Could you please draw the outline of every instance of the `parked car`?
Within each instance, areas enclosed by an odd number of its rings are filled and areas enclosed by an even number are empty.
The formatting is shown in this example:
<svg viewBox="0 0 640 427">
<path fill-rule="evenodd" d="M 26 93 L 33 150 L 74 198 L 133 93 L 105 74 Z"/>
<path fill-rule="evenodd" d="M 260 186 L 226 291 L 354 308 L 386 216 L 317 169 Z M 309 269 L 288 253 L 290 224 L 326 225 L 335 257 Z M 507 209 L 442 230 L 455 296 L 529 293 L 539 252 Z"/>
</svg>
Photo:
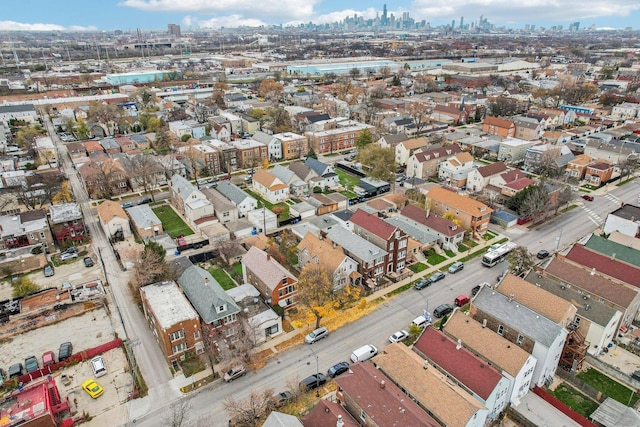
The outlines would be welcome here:
<svg viewBox="0 0 640 427">
<path fill-rule="evenodd" d="M 640 370 L 637 370 L 633 372 L 632 377 L 634 379 L 638 381 L 640 381 Z"/>
<path fill-rule="evenodd" d="M 465 305 L 470 302 L 470 298 L 468 295 L 462 294 L 464 295 L 459 295 L 459 296 L 455 298 L 454 302 L 456 306 L 461 307 Z"/>
<path fill-rule="evenodd" d="M 82 384 L 83 391 L 84 389 L 94 400 L 103 394 L 104 390 L 95 380 L 91 379 L 86 379 Z"/>
<path fill-rule="evenodd" d="M 148 197 L 147 197 L 140 199 L 137 204 L 139 205 L 148 204 L 152 202 L 152 199 Z"/>
<path fill-rule="evenodd" d="M 350 358 L 354 363 L 358 362 L 362 362 L 368 360 L 373 357 L 377 355 L 378 349 L 374 345 L 368 344 L 353 351 Z"/>
<path fill-rule="evenodd" d="M 473 288 L 472 288 L 471 292 L 472 296 L 475 296 L 480 290 L 482 286 L 483 285 L 478 285 Z"/>
<path fill-rule="evenodd" d="M 396 332 L 389 337 L 389 341 L 393 343 L 400 342 L 404 340 L 409 336 L 408 332 L 404 330 L 401 330 Z"/>
<path fill-rule="evenodd" d="M 71 342 L 65 342 L 60 345 L 58 354 L 58 358 L 59 362 L 61 362 L 71 357 L 72 353 L 73 346 L 72 346 Z"/>
<path fill-rule="evenodd" d="M 419 290 L 421 290 L 427 287 L 431 284 L 431 281 L 428 279 L 421 279 L 414 285 L 414 289 Z"/>
<path fill-rule="evenodd" d="M 225 382 L 229 382 L 242 376 L 246 375 L 246 370 L 244 366 L 242 365 L 238 365 L 230 369 L 225 373 L 223 378 Z"/>
<path fill-rule="evenodd" d="M 29 373 L 33 372 L 39 369 L 39 364 L 37 358 L 34 356 L 30 356 L 25 359 L 25 363 L 24 364 L 26 372 Z"/>
<path fill-rule="evenodd" d="M 0 369 L 0 388 L 4 383 L 4 381 L 8 379 L 7 373 L 1 368 Z"/>
<path fill-rule="evenodd" d="M 544 259 L 548 257 L 550 255 L 548 251 L 546 250 L 540 250 L 536 255 L 538 259 Z"/>
<path fill-rule="evenodd" d="M 439 306 L 433 311 L 433 313 L 436 318 L 440 318 L 450 313 L 454 310 L 454 306 L 450 304 L 443 304 Z"/>
<path fill-rule="evenodd" d="M 85 267 L 89 268 L 94 266 L 94 265 L 93 261 L 91 257 L 85 257 L 83 260 Z"/>
<path fill-rule="evenodd" d="M 312 344 L 320 340 L 329 336 L 329 335 L 328 331 L 326 327 L 320 327 L 310 332 L 305 338 L 305 343 Z"/>
<path fill-rule="evenodd" d="M 121 202 L 121 207 L 124 209 L 130 208 L 134 206 L 132 202 L 123 202 L 122 204 Z"/>
<path fill-rule="evenodd" d="M 22 363 L 17 363 L 15 364 L 10 366 L 8 372 L 9 378 L 15 378 L 20 376 L 24 374 L 24 371 Z"/>
<path fill-rule="evenodd" d="M 460 271 L 464 268 L 464 264 L 462 262 L 458 261 L 456 262 L 455 262 L 448 268 L 448 272 L 451 274 L 454 274 Z"/>
<path fill-rule="evenodd" d="M 431 321 L 431 317 L 428 313 L 424 313 L 427 315 L 419 316 L 412 321 L 412 325 L 414 325 L 421 329 L 426 327 L 426 326 L 430 325 Z"/>
<path fill-rule="evenodd" d="M 293 395 L 290 391 L 285 391 L 278 394 L 271 399 L 270 402 L 269 406 L 272 408 L 279 408 L 284 406 L 288 403 L 293 399 Z"/>
<path fill-rule="evenodd" d="M 587 194 L 586 194 L 582 196 L 583 199 L 587 201 L 592 201 L 594 200 L 594 196 Z"/>
<path fill-rule="evenodd" d="M 334 365 L 330 368 L 328 369 L 327 374 L 330 378 L 334 378 L 339 375 L 349 370 L 349 363 L 347 362 L 341 362 L 339 363 Z"/>
<path fill-rule="evenodd" d="M 78 254 L 74 252 L 69 252 L 65 253 L 62 253 L 60 257 L 60 260 L 63 262 L 68 261 L 72 259 L 78 258 Z"/>
<path fill-rule="evenodd" d="M 44 275 L 45 277 L 49 277 L 54 276 L 55 273 L 54 270 L 53 266 L 49 265 L 46 265 L 44 268 Z"/>
<path fill-rule="evenodd" d="M 106 366 L 104 360 L 101 356 L 97 356 L 90 360 L 91 367 L 94 374 L 96 378 L 107 374 L 107 371 Z"/>
<path fill-rule="evenodd" d="M 77 253 L 78 251 L 76 246 L 71 246 L 61 252 L 61 254 L 70 253 Z"/>
<path fill-rule="evenodd" d="M 300 383 L 301 388 L 307 390 L 311 390 L 323 385 L 326 383 L 326 378 L 323 373 L 319 373 L 310 376 L 303 379 Z"/>
<path fill-rule="evenodd" d="M 433 283 L 434 283 L 445 278 L 446 277 L 445 273 L 441 272 L 437 272 L 430 276 L 429 280 Z"/>
<path fill-rule="evenodd" d="M 43 367 L 45 367 L 55 363 L 55 355 L 53 351 L 46 351 L 42 356 Z"/>
</svg>

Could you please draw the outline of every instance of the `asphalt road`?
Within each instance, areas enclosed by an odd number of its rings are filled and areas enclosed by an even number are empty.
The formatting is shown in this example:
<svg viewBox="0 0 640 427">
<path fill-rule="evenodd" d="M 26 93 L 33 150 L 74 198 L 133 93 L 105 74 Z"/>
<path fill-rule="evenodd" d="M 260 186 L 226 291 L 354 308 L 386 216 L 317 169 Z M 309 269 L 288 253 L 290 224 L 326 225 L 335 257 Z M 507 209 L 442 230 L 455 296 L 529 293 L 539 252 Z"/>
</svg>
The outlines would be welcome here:
<svg viewBox="0 0 640 427">
<path fill-rule="evenodd" d="M 348 361 L 352 350 L 365 344 L 372 344 L 381 349 L 388 344 L 388 337 L 395 331 L 408 328 L 411 321 L 425 310 L 432 311 L 438 304 L 451 303 L 458 294 L 467 293 L 476 285 L 483 282 L 495 283 L 497 277 L 509 264 L 503 263 L 491 268 L 483 267 L 477 258 L 465 264 L 465 269 L 454 275 L 448 274 L 446 278 L 421 291 L 409 290 L 385 302 L 373 313 L 334 332 L 327 338 L 311 345 L 301 345 L 283 352 L 272 358 L 264 368 L 228 384 L 219 381 L 182 398 L 190 404 L 189 426 L 206 420 L 212 426 L 226 426 L 229 418 L 225 416 L 223 401 L 225 397 L 247 398 L 251 390 L 262 390 L 270 388 L 277 392 L 287 389 L 288 384 L 295 384 L 301 379 L 316 372 L 316 354 L 319 371 L 324 373 L 332 365 L 341 361 Z M 596 196 L 593 202 L 578 200 L 579 207 L 551 220 L 529 232 L 517 228 L 506 233 L 519 244 L 526 246 L 534 253 L 541 249 L 555 250 L 557 246 L 561 249 L 592 232 L 605 221 L 607 213 L 619 207 L 621 202 L 635 203 L 640 192 L 640 184 L 633 182 L 621 187 L 614 187 L 608 195 Z M 151 426 L 160 424 L 169 411 L 166 407 L 158 407 L 137 421 L 136 425 Z"/>
</svg>

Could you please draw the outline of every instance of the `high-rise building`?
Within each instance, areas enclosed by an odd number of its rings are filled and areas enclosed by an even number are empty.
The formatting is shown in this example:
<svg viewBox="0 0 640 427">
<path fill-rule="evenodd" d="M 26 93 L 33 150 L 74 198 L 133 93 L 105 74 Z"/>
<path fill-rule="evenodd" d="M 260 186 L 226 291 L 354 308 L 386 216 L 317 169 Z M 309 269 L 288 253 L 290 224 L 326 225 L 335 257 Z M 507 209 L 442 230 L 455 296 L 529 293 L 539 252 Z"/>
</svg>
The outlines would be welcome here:
<svg viewBox="0 0 640 427">
<path fill-rule="evenodd" d="M 382 23 L 383 27 L 384 26 L 388 25 L 387 9 L 387 5 L 385 3 L 383 6 Z"/>
<path fill-rule="evenodd" d="M 180 37 L 181 35 L 181 30 L 180 25 L 174 24 L 168 24 L 168 34 L 175 37 Z"/>
<path fill-rule="evenodd" d="M 465 17 L 461 16 L 460 21 L 460 27 L 458 28 L 462 29 L 465 27 L 463 27 L 464 25 L 464 18 Z"/>
</svg>

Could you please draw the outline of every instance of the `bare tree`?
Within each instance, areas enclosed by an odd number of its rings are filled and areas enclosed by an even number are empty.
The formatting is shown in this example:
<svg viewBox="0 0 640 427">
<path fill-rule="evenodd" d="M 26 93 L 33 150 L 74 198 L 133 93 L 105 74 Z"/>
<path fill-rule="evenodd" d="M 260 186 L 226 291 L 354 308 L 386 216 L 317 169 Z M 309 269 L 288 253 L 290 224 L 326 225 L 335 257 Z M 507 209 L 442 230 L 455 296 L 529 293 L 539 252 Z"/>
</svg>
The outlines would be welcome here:
<svg viewBox="0 0 640 427">
<path fill-rule="evenodd" d="M 273 389 L 267 389 L 262 391 L 252 390 L 248 398 L 243 400 L 237 399 L 231 395 L 227 396 L 223 401 L 223 405 L 226 411 L 231 417 L 231 424 L 239 425 L 249 427 L 256 427 L 262 424 L 259 421 L 265 417 L 270 408 L 274 393 Z"/>
<path fill-rule="evenodd" d="M 203 169 L 204 165 L 204 161 L 202 152 L 195 148 L 192 143 L 187 149 L 184 153 L 185 160 L 189 166 L 191 178 L 196 180 L 196 184 L 199 189 L 198 179 Z"/>
<path fill-rule="evenodd" d="M 507 257 L 510 267 L 510 272 L 516 276 L 520 276 L 524 274 L 533 267 L 534 263 L 534 259 L 526 247 L 522 246 L 518 246 L 511 251 Z"/>
<path fill-rule="evenodd" d="M 162 175 L 163 170 L 162 166 L 157 163 L 155 159 L 147 155 L 140 154 L 135 156 L 123 159 L 122 164 L 129 177 L 130 181 L 138 186 L 142 187 L 145 194 L 150 193 L 153 200 L 156 201 L 152 189 L 157 188 L 159 179 Z"/>
<path fill-rule="evenodd" d="M 549 203 L 550 197 L 548 192 L 542 184 L 529 187 L 530 189 L 522 201 L 519 213 L 528 217 L 539 219 L 543 218 L 549 207 Z"/>
<path fill-rule="evenodd" d="M 573 191 L 570 186 L 566 185 L 559 190 L 558 195 L 554 204 L 555 208 L 555 214 L 557 214 L 560 208 L 570 202 L 575 196 Z"/>
<path fill-rule="evenodd" d="M 408 109 L 407 112 L 413 121 L 416 127 L 416 133 L 419 137 L 423 128 L 429 123 L 429 119 L 431 112 L 429 108 L 422 104 L 418 103 L 412 103 Z"/>
<path fill-rule="evenodd" d="M 163 418 L 163 426 L 172 427 L 186 427 L 189 423 L 191 408 L 191 404 L 189 400 L 185 399 L 182 399 L 170 405 L 166 414 Z"/>
</svg>

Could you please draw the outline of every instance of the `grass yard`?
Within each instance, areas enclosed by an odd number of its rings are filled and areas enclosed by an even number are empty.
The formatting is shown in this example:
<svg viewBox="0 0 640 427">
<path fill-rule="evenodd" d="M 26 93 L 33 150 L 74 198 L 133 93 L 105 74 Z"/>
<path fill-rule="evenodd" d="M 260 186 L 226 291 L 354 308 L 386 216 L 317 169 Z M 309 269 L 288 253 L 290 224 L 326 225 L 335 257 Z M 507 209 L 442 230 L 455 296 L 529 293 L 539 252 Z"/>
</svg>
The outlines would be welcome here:
<svg viewBox="0 0 640 427">
<path fill-rule="evenodd" d="M 598 407 L 598 404 L 572 387 L 562 382 L 554 391 L 550 393 L 554 396 L 577 412 L 586 417 L 590 416 Z"/>
<path fill-rule="evenodd" d="M 624 385 L 603 374 L 599 371 L 590 367 L 587 371 L 579 373 L 576 377 L 595 388 L 615 400 L 628 406 L 633 406 L 640 396 Z"/>
<path fill-rule="evenodd" d="M 469 250 L 469 247 L 461 243 L 459 244 L 458 245 L 458 251 L 460 252 L 464 252 Z"/>
<path fill-rule="evenodd" d="M 359 185 L 360 178 L 356 176 L 350 174 L 340 169 L 336 168 L 335 171 L 339 178 L 340 183 L 343 187 L 353 189 L 353 187 Z"/>
<path fill-rule="evenodd" d="M 409 269 L 415 273 L 418 273 L 427 269 L 428 268 L 427 265 L 426 265 L 422 263 L 416 263 L 409 266 Z"/>
<path fill-rule="evenodd" d="M 444 251 L 447 256 L 450 257 L 450 258 L 455 256 L 456 254 L 452 251 L 448 249 L 445 249 Z"/>
<path fill-rule="evenodd" d="M 187 225 L 169 205 L 154 207 L 152 209 L 162 223 L 164 230 L 169 234 L 172 239 L 182 235 L 186 236 L 194 234 L 193 230 Z"/>
<path fill-rule="evenodd" d="M 221 286 L 224 290 L 228 290 L 233 288 L 237 286 L 236 284 L 223 269 L 220 269 L 213 267 L 208 270 L 211 275 Z"/>
<path fill-rule="evenodd" d="M 439 254 L 434 253 L 434 254 L 428 256 L 427 259 L 428 264 L 432 265 L 436 265 L 441 263 L 445 261 L 446 259 L 445 257 Z"/>
</svg>

